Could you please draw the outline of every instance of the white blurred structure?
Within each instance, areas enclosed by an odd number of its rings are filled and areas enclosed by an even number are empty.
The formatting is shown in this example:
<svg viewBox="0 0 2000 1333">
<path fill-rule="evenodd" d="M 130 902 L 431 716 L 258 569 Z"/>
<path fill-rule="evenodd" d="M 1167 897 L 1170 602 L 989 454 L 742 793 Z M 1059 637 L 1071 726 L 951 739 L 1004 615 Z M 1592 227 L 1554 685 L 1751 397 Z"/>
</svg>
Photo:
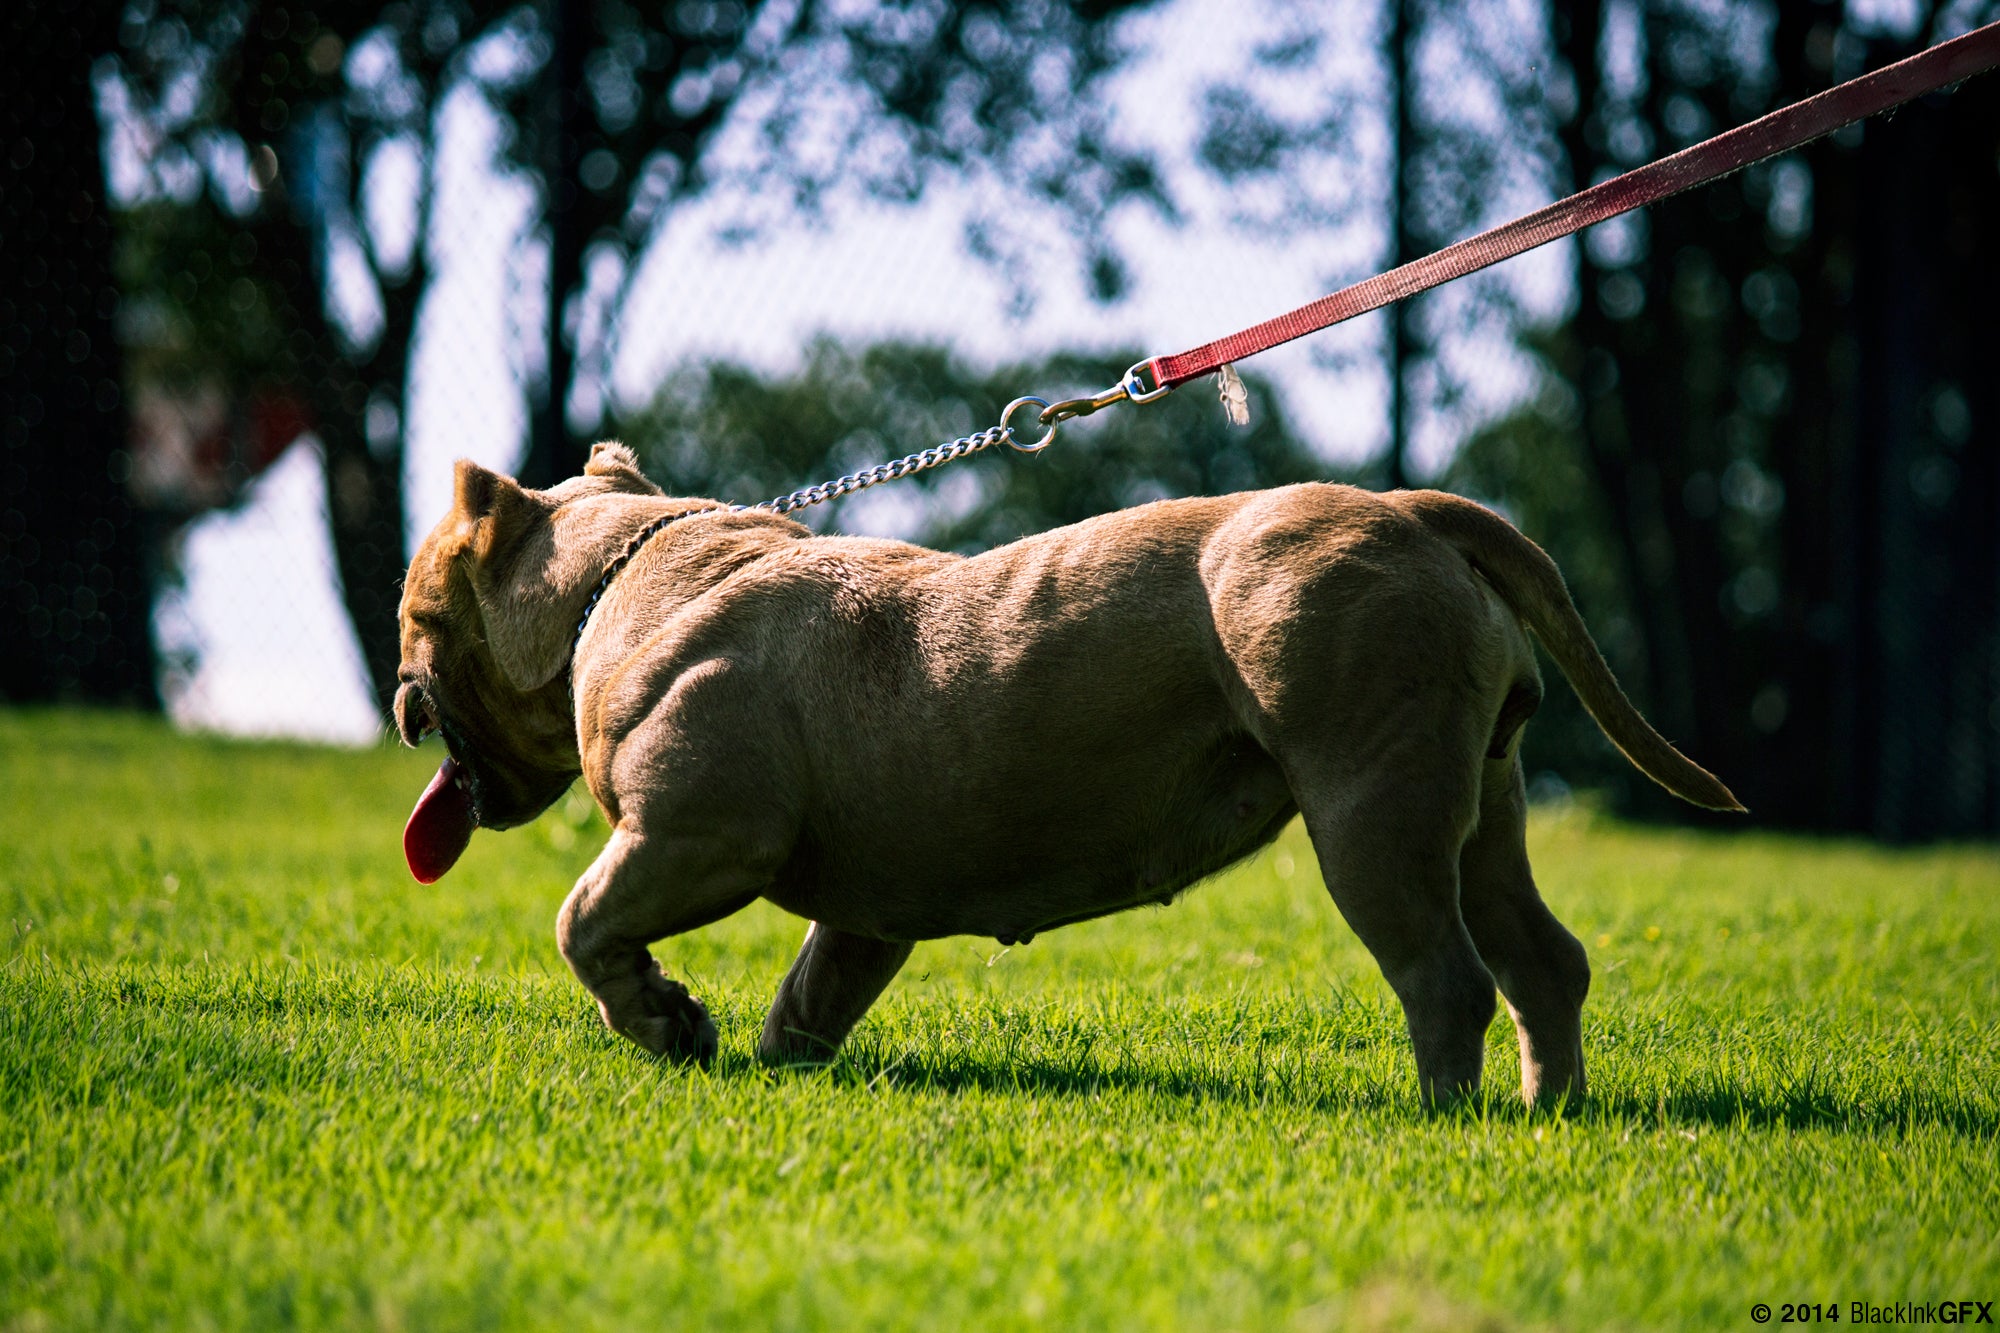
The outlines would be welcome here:
<svg viewBox="0 0 2000 1333">
<path fill-rule="evenodd" d="M 370 699 L 361 654 L 337 591 L 321 455 L 309 436 L 297 442 L 251 484 L 248 500 L 238 510 L 213 513 L 190 526 L 180 539 L 184 584 L 163 590 L 154 607 L 154 630 L 163 663 L 162 688 L 168 714 L 180 727 L 254 736 L 278 736 L 345 744 L 372 744 L 385 729 Z"/>
</svg>

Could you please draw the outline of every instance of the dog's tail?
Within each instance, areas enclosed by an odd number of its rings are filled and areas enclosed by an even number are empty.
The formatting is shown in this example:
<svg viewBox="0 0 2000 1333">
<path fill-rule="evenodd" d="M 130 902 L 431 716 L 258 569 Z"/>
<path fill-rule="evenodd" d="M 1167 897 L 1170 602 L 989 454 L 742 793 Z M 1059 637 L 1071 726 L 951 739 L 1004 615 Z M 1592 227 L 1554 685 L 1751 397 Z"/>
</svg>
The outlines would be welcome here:
<svg viewBox="0 0 2000 1333">
<path fill-rule="evenodd" d="M 1683 800 L 1706 808 L 1739 812 L 1746 809 L 1720 780 L 1682 754 L 1648 724 L 1621 689 L 1576 609 L 1558 567 L 1544 551 L 1499 515 L 1472 501 L 1437 491 L 1414 491 L 1383 496 L 1465 555 L 1537 636 L 1603 732 L 1640 771 Z"/>
</svg>

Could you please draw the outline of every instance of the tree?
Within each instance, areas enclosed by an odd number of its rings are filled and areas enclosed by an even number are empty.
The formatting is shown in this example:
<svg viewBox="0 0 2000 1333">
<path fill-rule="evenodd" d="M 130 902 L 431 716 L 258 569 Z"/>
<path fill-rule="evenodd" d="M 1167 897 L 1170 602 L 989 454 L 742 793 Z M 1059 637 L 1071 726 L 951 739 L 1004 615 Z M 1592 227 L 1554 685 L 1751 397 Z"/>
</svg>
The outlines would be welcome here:
<svg viewBox="0 0 2000 1333">
<path fill-rule="evenodd" d="M 1389 246 L 1385 267 L 1400 266 L 1503 221 L 1551 193 L 1554 128 L 1532 16 L 1508 6 L 1443 4 L 1435 0 L 1385 0 L 1388 19 L 1382 54 L 1388 82 L 1389 178 L 1384 199 Z M 1473 363 L 1492 354 L 1476 344 L 1482 335 L 1527 324 L 1514 280 L 1503 270 L 1490 270 L 1389 307 L 1384 352 L 1388 394 L 1388 442 L 1379 475 L 1389 488 L 1421 484 L 1412 454 L 1422 427 L 1449 436 L 1454 444 L 1480 425 L 1483 405 L 1466 402 Z"/>
<path fill-rule="evenodd" d="M 2000 353 L 1992 312 L 2000 298 L 2000 265 L 1990 241 L 2000 230 L 2000 90 L 1990 76 L 1869 127 L 1856 153 L 1853 346 L 1858 367 L 1854 430 L 1832 442 L 1852 449 L 1843 498 L 1859 510 L 1855 550 L 1829 549 L 1824 532 L 1794 530 L 1789 540 L 1811 547 L 1838 586 L 1852 590 L 1851 674 L 1833 691 L 1832 731 L 1855 738 L 1851 762 L 1836 778 L 1845 824 L 1895 838 L 1990 835 L 2000 830 L 2000 509 L 2000 388 L 1992 372 Z M 1871 65 L 1908 54 L 1908 41 L 1878 38 L 1867 53 Z M 1807 609 L 1801 631 L 1826 637 Z"/>
<path fill-rule="evenodd" d="M 638 254 L 672 209 L 725 170 L 747 174 L 807 207 L 839 186 L 914 199 L 935 170 L 1019 156 L 1000 173 L 1073 224 L 1080 251 L 1103 285 L 1116 285 L 1101 227 L 1118 202 L 1159 196 L 1149 160 L 1119 149 L 1092 94 L 1116 59 L 1109 25 L 1128 3 L 1045 4 L 1016 0 L 957 5 L 686 4 L 634 7 L 612 0 L 554 0 L 539 9 L 450 0 L 257 7 L 242 0 L 158 0 L 130 12 L 116 73 L 155 182 L 152 196 L 199 212 L 204 249 L 244 256 L 256 296 L 282 331 L 265 366 L 225 365 L 217 372 L 232 383 L 263 376 L 296 385 L 324 451 L 341 586 L 378 696 L 388 699 L 397 658 L 394 613 L 403 546 L 403 436 L 408 368 L 425 291 L 440 108 L 458 90 L 482 96 L 511 119 L 513 167 L 539 184 L 552 278 L 547 353 L 523 476 L 544 483 L 575 469 L 590 416 L 587 390 L 602 379 L 618 308 Z M 369 181 L 400 161 L 416 168 L 404 215 L 385 225 L 370 214 Z M 753 150 L 721 163 L 711 152 L 727 128 L 748 123 Z M 609 297 L 590 287 L 585 269 L 613 271 Z"/>
<path fill-rule="evenodd" d="M 1546 200 L 1553 174 L 1554 126 L 1542 83 L 1535 10 L 1493 5 L 1453 5 L 1431 0 L 1384 0 L 1376 7 L 1286 6 L 1278 34 L 1258 47 L 1247 73 L 1204 90 L 1200 161 L 1213 178 L 1238 196 L 1232 219 L 1239 227 L 1299 241 L 1337 237 L 1371 269 L 1399 266 Z M 1335 338 L 1316 345 L 1319 364 L 1341 376 L 1381 374 L 1385 390 L 1386 442 L 1367 478 L 1388 488 L 1421 483 L 1417 443 L 1456 442 L 1492 409 L 1468 393 L 1476 363 L 1529 321 L 1511 272 L 1493 269 L 1395 305 L 1384 313 L 1381 345 L 1358 348 Z M 1327 281 L 1345 283 L 1366 275 L 1350 260 Z M 1356 69 L 1357 51 L 1373 58 Z"/>
<path fill-rule="evenodd" d="M 425 227 L 431 200 L 428 147 L 440 90 L 461 74 L 460 25 L 472 11 L 459 7 L 329 3 L 314 10 L 191 0 L 128 10 L 116 70 L 146 179 L 128 239 L 130 294 L 179 332 L 163 341 L 188 347 L 178 373 L 211 375 L 236 397 L 279 386 L 297 395 L 325 456 L 334 548 L 342 591 L 378 698 L 389 698 L 397 659 L 394 616 L 403 550 L 401 420 L 410 352 L 428 267 Z M 369 224 L 362 196 L 368 174 L 389 155 L 414 152 L 422 163 L 404 246 Z M 235 290 L 233 318 L 217 321 L 201 308 L 204 295 Z M 266 337 L 249 341 L 221 334 L 244 321 L 264 326 Z"/>
<path fill-rule="evenodd" d="M 91 82 L 91 62 L 115 34 L 102 5 L 57 18 L 39 6 L 14 5 L 0 30 L 0 70 L 12 90 L 0 115 L 0 175 L 6 220 L 0 231 L 0 498 L 0 600 L 10 624 L 0 656 L 0 698 L 15 700 L 85 699 L 156 705 L 143 542 L 125 495 L 126 419 L 119 348 L 112 321 L 116 308 L 111 222 L 106 209 Z"/>
<path fill-rule="evenodd" d="M 1995 516 L 2000 500 L 1991 447 L 1993 331 L 1980 302 L 1992 299 L 1997 264 L 1977 241 L 2000 226 L 1998 89 L 1989 80 L 1922 103 L 1591 233 L 1575 250 L 1577 305 L 1565 329 L 1536 345 L 1557 381 L 1555 413 L 1519 417 L 1474 442 L 1459 474 L 1484 492 L 1559 526 L 1535 534 L 1600 553 L 1583 592 L 1602 602 L 1594 620 L 1631 629 L 1608 647 L 1621 673 L 1666 733 L 1721 772 L 1761 817 L 1777 824 L 1913 837 L 2000 829 L 2000 752 L 1989 704 L 1999 691 Z M 1869 37 L 1810 0 L 1714 7 L 1660 0 L 1638 8 L 1558 5 L 1554 34 L 1577 93 L 1560 135 L 1573 186 L 1586 184 L 1808 95 L 1947 34 L 1922 24 L 1904 38 Z M 1533 447 L 1578 460 L 1604 520 L 1564 534 L 1583 509 L 1573 494 L 1552 505 L 1544 472 L 1509 475 L 1495 462 Z M 1744 41 L 1746 19 L 1772 18 L 1765 43 Z M 1650 792 L 1633 791 L 1634 809 L 1657 810 Z"/>
</svg>

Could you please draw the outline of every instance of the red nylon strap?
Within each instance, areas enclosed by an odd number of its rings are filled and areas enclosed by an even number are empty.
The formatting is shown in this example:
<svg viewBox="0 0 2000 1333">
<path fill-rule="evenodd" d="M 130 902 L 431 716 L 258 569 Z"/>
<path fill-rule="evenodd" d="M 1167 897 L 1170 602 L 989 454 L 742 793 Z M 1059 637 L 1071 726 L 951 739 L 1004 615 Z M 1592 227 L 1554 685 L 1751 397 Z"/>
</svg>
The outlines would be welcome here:
<svg viewBox="0 0 2000 1333">
<path fill-rule="evenodd" d="M 1802 145 L 1845 126 L 2000 65 L 2000 22 L 1996 22 L 1826 91 L 1407 264 L 1352 285 L 1291 312 L 1184 353 L 1153 358 L 1147 365 L 1161 391 L 1268 349 L 1424 291 L 1631 210 L 1644 207 Z"/>
</svg>

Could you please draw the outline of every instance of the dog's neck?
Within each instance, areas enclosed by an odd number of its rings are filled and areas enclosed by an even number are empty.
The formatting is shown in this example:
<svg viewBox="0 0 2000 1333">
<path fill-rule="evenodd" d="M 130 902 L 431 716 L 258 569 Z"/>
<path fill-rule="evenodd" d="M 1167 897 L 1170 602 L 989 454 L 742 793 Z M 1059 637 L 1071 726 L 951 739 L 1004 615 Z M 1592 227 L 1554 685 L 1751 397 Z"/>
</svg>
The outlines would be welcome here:
<svg viewBox="0 0 2000 1333">
<path fill-rule="evenodd" d="M 662 601 L 675 602 L 696 596 L 740 562 L 724 554 L 743 545 L 735 539 L 752 532 L 767 534 L 779 528 L 786 538 L 807 534 L 795 521 L 760 511 L 710 500 L 662 500 L 648 497 L 645 506 L 621 506 L 615 523 L 593 516 L 591 526 L 596 530 L 582 537 L 577 557 L 560 562 L 569 568 L 562 581 L 569 589 L 565 602 L 573 608 L 563 674 L 574 699 L 581 655 L 601 604 L 639 554 L 671 531 L 687 531 L 681 546 L 700 552 L 690 560 L 686 555 L 677 559 L 672 591 L 662 589 Z M 701 534 L 678 526 L 687 519 L 700 519 Z"/>
<path fill-rule="evenodd" d="M 605 564 L 604 571 L 591 592 L 576 625 L 569 648 L 569 674 L 573 680 L 576 653 L 599 603 L 618 575 L 646 544 L 674 523 L 701 515 L 737 511 L 742 507 L 708 503 L 698 507 L 672 511 L 653 519 L 630 538 L 620 552 Z"/>
</svg>

